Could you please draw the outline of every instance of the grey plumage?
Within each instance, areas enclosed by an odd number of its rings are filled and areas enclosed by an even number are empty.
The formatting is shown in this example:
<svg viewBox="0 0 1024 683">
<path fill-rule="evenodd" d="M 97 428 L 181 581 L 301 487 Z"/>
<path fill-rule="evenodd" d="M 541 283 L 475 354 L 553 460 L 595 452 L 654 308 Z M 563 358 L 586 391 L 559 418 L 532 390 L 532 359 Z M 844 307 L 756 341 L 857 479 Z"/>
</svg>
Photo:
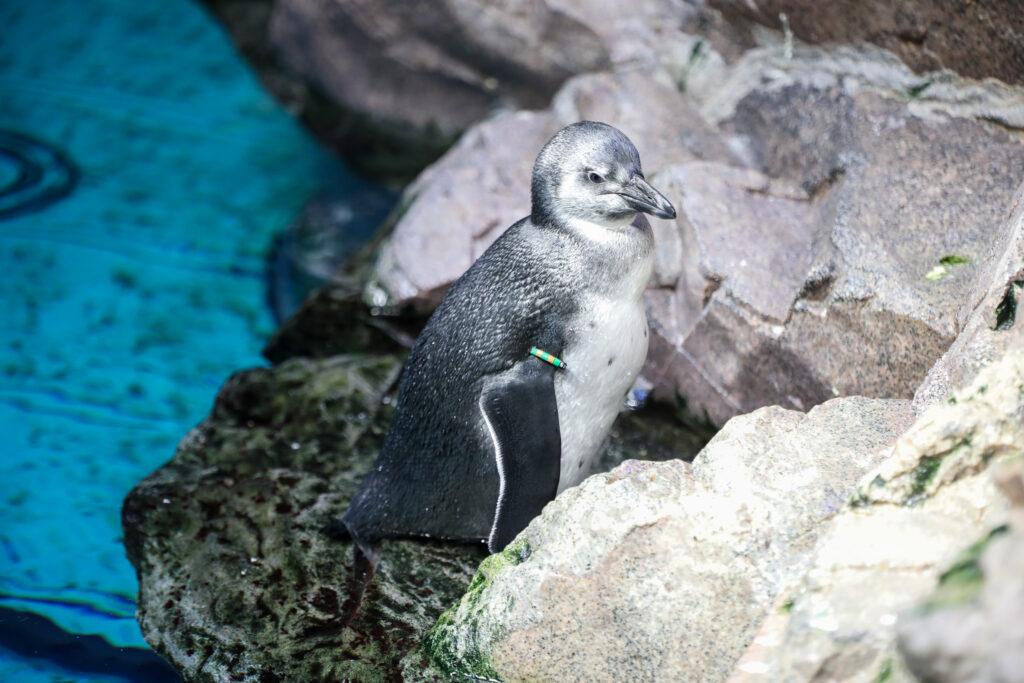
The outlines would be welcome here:
<svg viewBox="0 0 1024 683">
<path fill-rule="evenodd" d="M 533 171 L 531 215 L 510 227 L 451 288 L 414 345 L 401 383 L 395 416 L 380 455 L 342 519 L 353 536 L 364 548 L 385 537 L 428 536 L 459 540 L 487 540 L 492 551 L 500 550 L 556 493 L 584 476 L 646 354 L 646 325 L 640 298 L 652 267 L 653 243 L 649 224 L 639 211 L 673 218 L 672 205 L 644 181 L 637 150 L 621 132 L 604 124 L 582 121 L 558 132 L 540 153 Z M 570 369 L 562 371 L 528 354 L 533 345 L 565 359 Z"/>
</svg>

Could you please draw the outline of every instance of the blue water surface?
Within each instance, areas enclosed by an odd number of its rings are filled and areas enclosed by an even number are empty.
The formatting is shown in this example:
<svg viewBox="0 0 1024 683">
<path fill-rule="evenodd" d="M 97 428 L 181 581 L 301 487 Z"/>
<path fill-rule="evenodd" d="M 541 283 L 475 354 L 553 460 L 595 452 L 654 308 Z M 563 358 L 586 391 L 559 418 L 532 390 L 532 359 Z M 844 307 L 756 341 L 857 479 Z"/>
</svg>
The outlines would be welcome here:
<svg viewBox="0 0 1024 683">
<path fill-rule="evenodd" d="M 52 647 L 30 644 L 39 622 L 57 634 L 97 634 L 112 647 L 145 647 L 134 618 L 135 577 L 121 543 L 120 505 L 128 489 L 172 456 L 177 440 L 207 412 L 220 385 L 234 370 L 263 363 L 258 352 L 274 326 L 266 305 L 265 266 L 270 242 L 326 179 L 344 183 L 345 174 L 262 90 L 217 24 L 199 4 L 182 0 L 48 0 L 41 2 L 0 1 L 0 129 L 25 135 L 60 152 L 79 173 L 70 193 L 46 206 L 0 220 L 0 505 L 0 681 L 125 680 L 69 658 L 52 657 Z M 17 162 L 0 157 L 0 189 L 17 175 Z"/>
</svg>

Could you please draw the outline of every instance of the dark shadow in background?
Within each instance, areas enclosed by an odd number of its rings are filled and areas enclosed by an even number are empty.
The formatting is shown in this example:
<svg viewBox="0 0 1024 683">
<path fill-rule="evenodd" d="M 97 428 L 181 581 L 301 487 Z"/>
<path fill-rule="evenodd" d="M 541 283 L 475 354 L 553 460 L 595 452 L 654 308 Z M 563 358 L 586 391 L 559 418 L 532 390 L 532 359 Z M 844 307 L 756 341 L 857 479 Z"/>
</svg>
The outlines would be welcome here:
<svg viewBox="0 0 1024 683">
<path fill-rule="evenodd" d="M 42 660 L 80 674 L 102 674 L 140 683 L 179 683 L 183 680 L 168 663 L 153 651 L 130 647 L 115 647 L 100 636 L 69 633 L 47 618 L 31 612 L 0 607 L 0 647 L 11 651 L 29 660 Z"/>
</svg>

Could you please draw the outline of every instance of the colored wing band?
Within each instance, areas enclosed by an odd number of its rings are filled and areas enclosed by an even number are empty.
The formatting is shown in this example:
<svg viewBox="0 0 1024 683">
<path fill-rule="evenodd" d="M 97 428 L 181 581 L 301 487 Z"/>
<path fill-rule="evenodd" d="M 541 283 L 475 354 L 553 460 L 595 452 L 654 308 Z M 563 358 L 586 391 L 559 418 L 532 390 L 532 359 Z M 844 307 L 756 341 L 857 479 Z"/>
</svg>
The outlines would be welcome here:
<svg viewBox="0 0 1024 683">
<path fill-rule="evenodd" d="M 562 360 L 553 355 L 542 350 L 537 347 L 532 347 L 529 352 L 532 355 L 560 369 L 567 369 L 567 364 Z"/>
</svg>

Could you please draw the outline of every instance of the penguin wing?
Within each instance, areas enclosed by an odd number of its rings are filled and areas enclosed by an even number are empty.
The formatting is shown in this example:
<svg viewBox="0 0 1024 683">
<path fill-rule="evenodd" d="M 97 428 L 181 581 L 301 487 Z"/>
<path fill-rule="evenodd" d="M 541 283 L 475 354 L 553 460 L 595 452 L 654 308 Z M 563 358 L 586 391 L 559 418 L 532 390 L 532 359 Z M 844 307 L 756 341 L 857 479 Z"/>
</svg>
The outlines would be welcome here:
<svg viewBox="0 0 1024 683">
<path fill-rule="evenodd" d="M 561 442 L 554 384 L 554 366 L 530 357 L 516 364 L 511 370 L 495 378 L 482 392 L 479 401 L 480 409 L 493 444 L 499 476 L 499 490 L 493 524 L 488 539 L 488 548 L 493 553 L 501 550 L 556 496 L 560 471 Z"/>
</svg>

